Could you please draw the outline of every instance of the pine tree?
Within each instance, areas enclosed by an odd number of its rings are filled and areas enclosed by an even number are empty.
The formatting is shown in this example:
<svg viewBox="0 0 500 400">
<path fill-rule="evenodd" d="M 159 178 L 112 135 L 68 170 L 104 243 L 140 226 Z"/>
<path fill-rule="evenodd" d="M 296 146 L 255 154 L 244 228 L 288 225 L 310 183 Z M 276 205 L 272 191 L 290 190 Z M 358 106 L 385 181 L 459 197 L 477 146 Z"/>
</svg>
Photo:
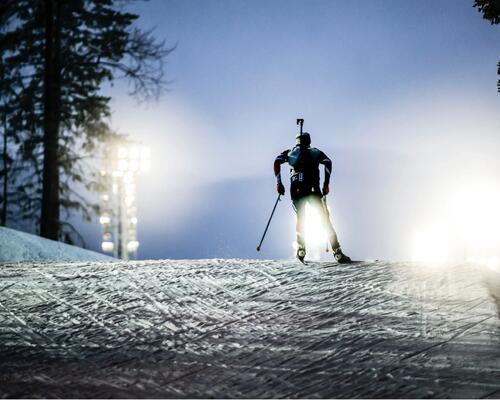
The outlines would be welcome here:
<svg viewBox="0 0 500 400">
<path fill-rule="evenodd" d="M 12 128 L 21 139 L 19 146 L 24 173 L 17 174 L 18 178 L 24 175 L 25 207 L 22 214 L 40 220 L 40 234 L 48 238 L 69 240 L 66 229 L 72 229 L 59 214 L 80 211 L 87 220 L 97 208 L 82 195 L 81 191 L 94 191 L 99 187 L 97 171 L 90 169 L 92 155 L 114 134 L 109 127 L 110 97 L 101 94 L 102 84 L 124 77 L 131 83 L 131 94 L 144 101 L 159 96 L 166 84 L 163 78 L 163 60 L 172 49 L 167 49 L 163 42 L 156 42 L 151 31 L 144 32 L 132 26 L 139 16 L 116 9 L 111 0 L 19 0 L 10 3 L 10 12 L 16 20 L 11 29 L 0 33 L 0 44 L 5 50 L 5 64 L 19 75 L 19 81 L 14 85 L 15 99 L 10 102 L 13 114 L 10 118 Z"/>
<path fill-rule="evenodd" d="M 483 14 L 483 18 L 489 21 L 493 25 L 500 24 L 500 0 L 475 0 L 473 7 L 475 7 Z M 497 91 L 500 92 L 500 78 L 497 82 Z M 497 74 L 500 75 L 500 61 L 497 65 L 498 71 L 497 69 Z"/>
<path fill-rule="evenodd" d="M 14 126 L 20 115 L 19 100 L 19 89 L 23 86 L 21 69 L 9 60 L 11 45 L 3 40 L 5 31 L 6 33 L 13 22 L 13 1 L 8 0 L 0 5 L 0 117 L 1 147 L 1 159 L 2 169 L 0 169 L 1 188 L 0 201 L 1 206 L 0 213 L 0 225 L 6 226 L 11 217 L 18 217 L 19 206 L 23 192 L 16 189 L 16 180 L 22 169 L 22 162 L 18 151 L 21 146 L 22 139 Z"/>
<path fill-rule="evenodd" d="M 500 24 L 500 0 L 475 0 L 473 7 L 475 7 L 483 14 L 483 18 L 490 21 L 492 25 L 493 24 Z"/>
</svg>

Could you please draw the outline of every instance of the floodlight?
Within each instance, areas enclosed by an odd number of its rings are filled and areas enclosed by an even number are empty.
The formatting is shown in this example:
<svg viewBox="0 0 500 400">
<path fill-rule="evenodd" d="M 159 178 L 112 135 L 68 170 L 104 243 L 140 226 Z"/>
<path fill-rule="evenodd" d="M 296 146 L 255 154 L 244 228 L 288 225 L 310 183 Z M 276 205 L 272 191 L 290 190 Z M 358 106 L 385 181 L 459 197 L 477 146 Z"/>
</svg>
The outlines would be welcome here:
<svg viewBox="0 0 500 400">
<path fill-rule="evenodd" d="M 110 241 L 103 241 L 101 246 L 103 251 L 108 252 L 112 252 L 114 249 L 114 243 Z"/>
<path fill-rule="evenodd" d="M 111 222 L 111 218 L 107 215 L 102 215 L 99 219 L 99 220 L 102 225 L 107 224 L 109 224 Z"/>
<path fill-rule="evenodd" d="M 123 159 L 127 158 L 128 156 L 128 148 L 124 146 L 121 146 L 118 151 L 118 158 Z"/>
<path fill-rule="evenodd" d="M 127 171 L 129 167 L 128 166 L 129 163 L 128 162 L 126 159 L 123 159 L 118 161 L 118 170 L 121 171 Z"/>
<path fill-rule="evenodd" d="M 128 259 L 129 253 L 135 253 L 140 243 L 136 240 L 137 232 L 136 183 L 139 172 L 149 170 L 151 153 L 149 148 L 133 141 L 123 140 L 111 147 L 111 157 L 106 160 L 106 167 L 102 173 L 109 176 L 109 192 L 102 196 L 101 200 L 105 205 L 106 210 L 112 210 L 99 218 L 104 230 L 103 236 L 103 250 L 114 252 L 115 257 Z"/>
<path fill-rule="evenodd" d="M 127 250 L 130 252 L 136 252 L 139 246 L 139 242 L 135 240 L 131 241 L 130 240 L 127 244 Z"/>
<path fill-rule="evenodd" d="M 132 159 L 138 159 L 140 156 L 140 148 L 137 146 L 131 146 L 129 150 L 129 158 Z"/>
</svg>

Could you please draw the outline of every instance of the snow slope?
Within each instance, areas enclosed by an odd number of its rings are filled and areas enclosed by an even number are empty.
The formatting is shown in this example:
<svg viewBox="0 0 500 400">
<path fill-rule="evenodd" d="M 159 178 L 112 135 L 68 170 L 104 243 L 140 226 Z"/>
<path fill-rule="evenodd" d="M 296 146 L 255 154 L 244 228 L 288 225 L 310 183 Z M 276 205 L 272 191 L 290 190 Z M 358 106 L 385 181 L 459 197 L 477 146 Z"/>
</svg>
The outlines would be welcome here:
<svg viewBox="0 0 500 400">
<path fill-rule="evenodd" d="M 108 261 L 113 260 L 113 258 L 94 252 L 59 242 L 46 239 L 38 236 L 7 228 L 0 227 L 0 261 L 39 261 L 43 260 L 58 261 Z"/>
<path fill-rule="evenodd" d="M 182 398 L 339 398 L 459 398 L 498 397 L 500 393 L 500 330 L 498 300 L 498 273 L 471 264 L 440 269 L 418 264 L 373 262 L 348 265 L 320 262 L 306 266 L 293 261 L 221 260 L 160 260 L 154 261 L 99 263 L 4 263 L 0 268 L 0 397 L 91 398 L 113 397 Z"/>
</svg>

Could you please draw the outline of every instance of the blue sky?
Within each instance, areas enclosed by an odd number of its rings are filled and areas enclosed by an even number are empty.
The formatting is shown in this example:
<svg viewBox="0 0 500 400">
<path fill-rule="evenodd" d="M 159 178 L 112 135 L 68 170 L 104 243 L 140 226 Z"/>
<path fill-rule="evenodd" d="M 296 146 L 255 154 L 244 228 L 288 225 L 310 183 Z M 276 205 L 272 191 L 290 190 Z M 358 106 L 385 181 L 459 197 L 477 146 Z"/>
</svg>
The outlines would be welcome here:
<svg viewBox="0 0 500 400">
<path fill-rule="evenodd" d="M 333 175 L 329 200 L 343 248 L 355 258 L 408 259 L 411 230 L 423 219 L 439 210 L 439 200 L 450 185 L 461 185 L 464 177 L 500 178 L 497 157 L 500 145 L 500 95 L 496 93 L 496 65 L 500 58 L 500 27 L 491 26 L 472 6 L 472 0 L 376 0 L 354 1 L 286 0 L 257 1 L 153 0 L 132 6 L 140 16 L 140 27 L 155 28 L 155 36 L 178 48 L 167 58 L 166 76 L 173 81 L 168 92 L 156 103 L 138 105 L 126 95 L 126 84 L 120 83 L 112 87 L 113 126 L 152 147 L 153 171 L 142 177 L 139 187 L 139 222 L 140 258 L 260 257 L 265 259 L 290 257 L 294 218 L 288 197 L 280 204 L 261 253 L 254 252 L 276 196 L 272 165 L 275 155 L 294 144 L 296 117 L 305 118 L 305 128 L 311 133 L 313 144 L 327 153 L 333 160 Z M 93 247 L 99 247 L 98 224 L 84 228 Z"/>
</svg>

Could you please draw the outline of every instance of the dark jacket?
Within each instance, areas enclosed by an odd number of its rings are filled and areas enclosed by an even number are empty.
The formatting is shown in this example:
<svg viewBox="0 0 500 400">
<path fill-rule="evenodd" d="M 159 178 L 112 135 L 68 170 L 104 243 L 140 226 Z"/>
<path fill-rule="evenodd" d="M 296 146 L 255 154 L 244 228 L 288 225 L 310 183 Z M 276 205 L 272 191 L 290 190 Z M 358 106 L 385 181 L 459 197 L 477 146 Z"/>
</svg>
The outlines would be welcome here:
<svg viewBox="0 0 500 400">
<path fill-rule="evenodd" d="M 292 149 L 287 149 L 277 156 L 274 162 L 274 172 L 278 182 L 281 183 L 281 164 L 286 163 L 290 164 L 291 182 L 291 196 L 294 198 L 316 193 L 321 196 L 320 185 L 320 175 L 319 168 L 320 164 L 325 165 L 325 185 L 329 184 L 331 172 L 332 164 L 331 160 L 321 150 L 311 147 L 307 148 L 303 148 L 296 146 Z"/>
</svg>

